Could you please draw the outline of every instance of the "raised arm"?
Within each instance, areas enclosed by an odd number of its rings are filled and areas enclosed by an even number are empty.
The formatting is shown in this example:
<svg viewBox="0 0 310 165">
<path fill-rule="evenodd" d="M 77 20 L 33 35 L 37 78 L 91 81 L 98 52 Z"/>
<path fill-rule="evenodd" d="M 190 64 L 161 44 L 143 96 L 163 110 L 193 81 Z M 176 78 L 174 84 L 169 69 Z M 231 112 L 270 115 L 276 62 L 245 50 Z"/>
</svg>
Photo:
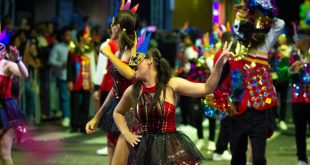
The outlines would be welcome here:
<svg viewBox="0 0 310 165">
<path fill-rule="evenodd" d="M 208 94 L 212 93 L 215 89 L 216 88 L 220 78 L 223 66 L 227 62 L 229 58 L 233 57 L 233 54 L 229 51 L 232 44 L 231 42 L 227 48 L 227 43 L 225 43 L 222 53 L 214 67 L 214 69 L 211 74 L 207 81 L 204 83 L 194 83 L 184 79 L 180 78 L 172 78 L 169 83 L 171 83 L 171 85 L 178 94 L 193 97 L 201 97 Z"/>
<path fill-rule="evenodd" d="M 126 89 L 126 90 L 120 101 L 116 107 L 114 111 L 113 115 L 115 122 L 119 129 L 121 133 L 129 144 L 133 146 L 137 144 L 141 141 L 140 140 L 141 136 L 133 134 L 129 129 L 126 123 L 125 118 L 124 116 L 127 111 L 131 108 L 133 104 L 132 91 L 133 87 L 131 86 Z"/>
<path fill-rule="evenodd" d="M 133 79 L 135 75 L 135 71 L 134 70 L 130 68 L 130 66 L 123 62 L 116 56 L 112 53 L 110 46 L 106 46 L 101 49 L 102 54 L 106 55 L 122 76 L 129 80 Z"/>
<path fill-rule="evenodd" d="M 22 61 L 21 59 L 22 59 L 20 55 L 19 56 L 19 51 L 16 47 L 10 46 L 9 59 L 15 62 L 12 62 L 8 61 L 8 71 L 14 75 L 17 76 L 27 78 L 28 76 L 28 71 L 26 67 Z"/>
<path fill-rule="evenodd" d="M 270 30 L 267 35 L 265 43 L 267 51 L 276 43 L 278 36 L 281 34 L 283 27 L 284 29 L 285 23 L 283 20 L 278 18 L 274 18 L 274 22 Z"/>
</svg>

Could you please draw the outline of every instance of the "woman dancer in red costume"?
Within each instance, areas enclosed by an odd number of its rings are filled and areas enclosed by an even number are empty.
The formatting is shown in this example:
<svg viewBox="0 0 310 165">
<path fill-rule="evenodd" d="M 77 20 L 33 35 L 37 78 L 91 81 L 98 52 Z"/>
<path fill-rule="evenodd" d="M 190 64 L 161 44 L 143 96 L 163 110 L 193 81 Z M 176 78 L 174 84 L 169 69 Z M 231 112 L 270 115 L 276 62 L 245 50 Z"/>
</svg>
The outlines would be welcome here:
<svg viewBox="0 0 310 165">
<path fill-rule="evenodd" d="M 121 10 L 114 19 L 111 25 L 111 29 L 116 32 L 120 34 L 118 42 L 119 50 L 118 55 L 115 55 L 115 44 L 110 43 L 102 49 L 106 49 L 109 51 L 102 51 L 102 53 L 109 58 L 113 65 L 109 69 L 109 73 L 111 74 L 113 81 L 113 86 L 107 97 L 101 107 L 92 120 L 87 123 L 86 128 L 87 133 L 94 133 L 99 123 L 101 122 L 101 127 L 107 132 L 108 144 L 108 150 L 109 164 L 120 164 L 119 161 L 127 161 L 128 148 L 121 150 L 117 151 L 123 154 L 118 154 L 117 158 L 112 159 L 115 152 L 116 147 L 122 144 L 126 145 L 125 139 L 119 139 L 120 134 L 118 129 L 114 121 L 113 116 L 113 112 L 115 108 L 127 87 L 132 84 L 131 80 L 133 77 L 133 75 L 124 74 L 115 64 L 115 60 L 113 60 L 113 57 L 119 61 L 123 65 L 130 67 L 127 65 L 131 56 L 131 49 L 134 45 L 135 33 L 136 28 L 137 30 L 137 16 L 135 13 L 137 9 L 138 5 L 135 5 L 133 8 L 129 9 L 131 3 L 129 0 L 126 4 L 122 3 L 120 10 Z M 112 59 L 108 56 L 110 55 L 113 56 Z M 119 156 L 124 154 L 124 157 Z"/>
<path fill-rule="evenodd" d="M 229 51 L 231 44 L 227 47 L 226 43 L 223 52 L 216 65 L 214 71 L 206 83 L 193 83 L 181 78 L 171 78 L 171 69 L 167 61 L 165 60 L 157 49 L 148 49 L 149 35 L 142 43 L 138 42 L 137 54 L 133 51 L 131 60 L 129 64 L 135 67 L 135 78 L 137 82 L 130 86 L 125 92 L 115 110 L 113 115 L 116 123 L 122 135 L 126 140 L 133 147 L 130 152 L 129 157 L 129 164 L 192 164 L 197 164 L 203 157 L 190 139 L 185 134 L 176 131 L 175 120 L 175 114 L 176 94 L 185 95 L 193 97 L 200 97 L 213 92 L 217 85 L 222 71 L 222 67 L 232 55 Z M 139 123 L 140 129 L 137 133 L 127 126 L 127 121 L 124 116 L 131 108 L 132 106 L 134 114 Z"/>
<path fill-rule="evenodd" d="M 10 37 L 10 33 L 7 34 L 5 29 L 0 34 L 0 148 L 1 152 L 0 153 L 0 157 L 2 164 L 7 165 L 13 165 L 13 161 L 11 155 L 11 150 L 13 141 L 15 134 L 15 130 L 17 134 L 17 142 L 19 143 L 20 141 L 21 133 L 25 132 L 24 124 L 23 120 L 23 116 L 17 103 L 11 96 L 12 80 L 13 76 L 17 76 L 27 78 L 28 76 L 28 72 L 24 64 L 21 60 L 22 59 L 17 48 L 12 46 L 9 47 L 9 52 L 6 51 L 6 46 L 8 42 Z"/>
</svg>

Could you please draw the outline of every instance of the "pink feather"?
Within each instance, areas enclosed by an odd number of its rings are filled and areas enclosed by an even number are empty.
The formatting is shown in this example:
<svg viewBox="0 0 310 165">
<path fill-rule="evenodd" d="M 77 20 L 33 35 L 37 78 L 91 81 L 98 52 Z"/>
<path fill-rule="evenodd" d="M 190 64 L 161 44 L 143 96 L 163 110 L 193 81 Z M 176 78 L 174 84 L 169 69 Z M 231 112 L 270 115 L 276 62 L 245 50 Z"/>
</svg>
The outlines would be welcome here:
<svg viewBox="0 0 310 165">
<path fill-rule="evenodd" d="M 2 40 L 6 35 L 7 29 L 4 29 L 0 34 L 0 40 Z"/>
<path fill-rule="evenodd" d="M 141 42 L 142 44 L 145 39 L 145 32 L 138 38 L 137 45 L 136 47 L 138 48 L 139 46 L 140 48 Z"/>
<path fill-rule="evenodd" d="M 124 10 L 129 10 L 130 9 L 131 1 L 132 0 L 128 0 L 125 5 L 123 9 Z"/>
</svg>

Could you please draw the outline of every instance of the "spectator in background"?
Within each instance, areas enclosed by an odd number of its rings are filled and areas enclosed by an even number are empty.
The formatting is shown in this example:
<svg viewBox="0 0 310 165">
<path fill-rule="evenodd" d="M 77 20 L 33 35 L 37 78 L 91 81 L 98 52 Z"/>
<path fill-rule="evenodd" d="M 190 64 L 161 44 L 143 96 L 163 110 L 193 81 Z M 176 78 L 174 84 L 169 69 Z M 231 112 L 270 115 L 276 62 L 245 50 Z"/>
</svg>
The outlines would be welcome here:
<svg viewBox="0 0 310 165">
<path fill-rule="evenodd" d="M 49 46 L 53 46 L 55 42 L 55 35 L 54 30 L 55 32 L 54 25 L 50 22 L 46 22 L 45 24 L 45 28 L 46 27 L 44 32 L 44 36 Z"/>
<path fill-rule="evenodd" d="M 63 27 L 60 32 L 59 43 L 55 44 L 51 51 L 48 62 L 51 66 L 52 72 L 55 74 L 59 93 L 59 109 L 63 111 L 62 112 L 63 118 L 61 123 L 63 127 L 69 127 L 70 125 L 70 92 L 68 91 L 67 84 L 67 62 L 68 58 L 69 46 L 71 39 L 71 30 L 67 27 Z"/>
<path fill-rule="evenodd" d="M 34 117 L 36 110 L 36 108 L 40 108 L 37 106 L 39 99 L 38 100 L 39 90 L 39 81 L 38 76 L 39 72 L 39 68 L 42 67 L 40 60 L 38 58 L 38 49 L 37 51 L 38 44 L 36 38 L 29 38 L 27 42 L 25 47 L 24 54 L 24 61 L 26 66 L 27 66 L 29 73 L 29 78 L 25 80 L 25 105 L 27 121 L 29 122 L 33 122 Z"/>
<path fill-rule="evenodd" d="M 8 29 L 6 30 L 10 31 L 14 29 L 13 23 L 13 21 L 11 17 L 12 16 L 7 15 L 5 16 L 4 16 L 1 22 L 1 28 L 4 29 Z"/>
<path fill-rule="evenodd" d="M 50 52 L 49 46 L 44 34 L 46 30 L 46 25 L 42 22 L 41 22 L 36 25 L 35 30 L 36 31 L 32 31 L 32 36 L 33 34 L 36 38 L 38 42 L 38 57 L 43 67 L 41 67 L 39 71 L 40 87 L 40 106 L 42 113 L 41 117 L 43 118 L 41 119 L 46 119 L 51 118 L 51 114 L 50 95 L 50 91 L 51 85 L 49 69 L 50 70 L 48 63 L 48 59 Z"/>
</svg>

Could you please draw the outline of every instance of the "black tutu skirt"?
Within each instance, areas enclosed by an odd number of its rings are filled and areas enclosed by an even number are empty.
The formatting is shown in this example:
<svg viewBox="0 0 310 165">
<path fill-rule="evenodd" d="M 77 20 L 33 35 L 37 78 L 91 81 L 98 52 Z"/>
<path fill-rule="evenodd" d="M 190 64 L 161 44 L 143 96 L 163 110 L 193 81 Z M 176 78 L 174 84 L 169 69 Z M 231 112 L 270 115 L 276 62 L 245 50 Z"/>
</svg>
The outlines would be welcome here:
<svg viewBox="0 0 310 165">
<path fill-rule="evenodd" d="M 100 123 L 100 127 L 101 127 L 103 131 L 108 132 L 112 134 L 120 134 L 120 133 L 116 125 L 114 120 L 113 115 L 114 110 L 117 105 L 119 101 L 119 99 L 117 99 L 114 97 L 113 96 L 111 100 L 103 110 L 103 115 Z"/>
<path fill-rule="evenodd" d="M 19 127 L 20 128 L 25 126 L 25 118 L 23 114 L 21 113 L 20 108 L 20 107 L 14 99 L 9 98 L 7 99 L 2 99 L 2 101 L 0 103 L 0 136 L 1 136 L 10 128 L 15 128 Z"/>
<path fill-rule="evenodd" d="M 138 145 L 131 149 L 129 155 L 128 164 L 137 165 L 159 165 L 192 164 L 196 165 L 201 163 L 199 162 L 204 159 L 203 155 L 199 151 L 194 144 L 186 135 L 181 132 L 173 132 L 171 133 L 146 134 L 143 133 L 141 141 Z"/>
</svg>

